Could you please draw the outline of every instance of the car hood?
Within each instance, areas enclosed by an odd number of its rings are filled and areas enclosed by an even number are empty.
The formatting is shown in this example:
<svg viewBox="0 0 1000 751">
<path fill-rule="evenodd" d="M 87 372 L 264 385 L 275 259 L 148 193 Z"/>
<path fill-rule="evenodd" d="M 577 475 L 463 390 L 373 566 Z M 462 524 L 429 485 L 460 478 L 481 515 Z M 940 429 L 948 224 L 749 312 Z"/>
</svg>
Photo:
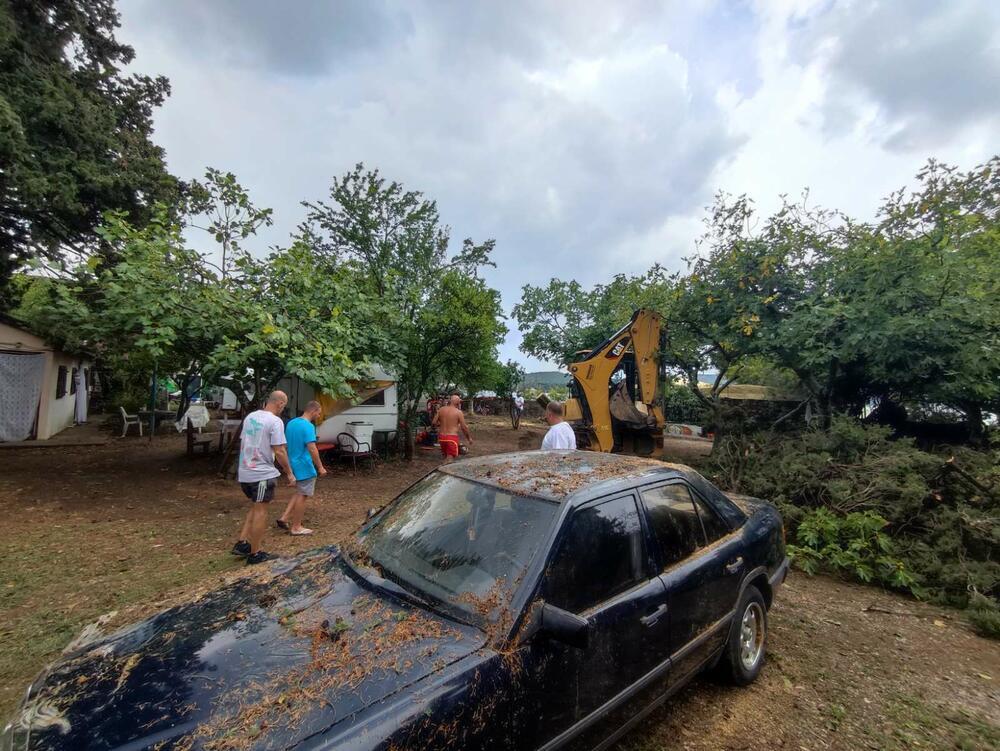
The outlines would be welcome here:
<svg viewBox="0 0 1000 751">
<path fill-rule="evenodd" d="M 69 653 L 37 679 L 8 733 L 6 749 L 216 749 L 286 748 L 335 724 L 482 647 L 487 639 L 480 630 L 447 619 L 375 589 L 348 569 L 336 549 L 324 549 L 265 567 L 208 594 Z"/>
</svg>

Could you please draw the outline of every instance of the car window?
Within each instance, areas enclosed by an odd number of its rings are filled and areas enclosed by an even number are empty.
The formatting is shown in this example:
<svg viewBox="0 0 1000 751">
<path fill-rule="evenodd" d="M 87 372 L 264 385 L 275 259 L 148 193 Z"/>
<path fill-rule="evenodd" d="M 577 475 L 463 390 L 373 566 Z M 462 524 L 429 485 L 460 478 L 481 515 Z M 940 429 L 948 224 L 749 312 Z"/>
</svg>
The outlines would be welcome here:
<svg viewBox="0 0 1000 751">
<path fill-rule="evenodd" d="M 646 507 L 651 527 L 660 549 L 662 566 L 666 567 L 689 556 L 705 544 L 705 538 L 698 512 L 688 488 L 682 484 L 671 484 L 641 491 Z"/>
<path fill-rule="evenodd" d="M 545 601 L 571 612 L 579 613 L 611 598 L 646 578 L 644 545 L 638 510 L 633 497 L 627 496 L 577 511 L 572 517 L 559 550 L 549 566 L 544 591 Z"/>
<path fill-rule="evenodd" d="M 709 544 L 730 533 L 731 529 L 712 507 L 698 495 L 694 493 L 694 500 L 699 512 L 703 527 Z"/>
</svg>

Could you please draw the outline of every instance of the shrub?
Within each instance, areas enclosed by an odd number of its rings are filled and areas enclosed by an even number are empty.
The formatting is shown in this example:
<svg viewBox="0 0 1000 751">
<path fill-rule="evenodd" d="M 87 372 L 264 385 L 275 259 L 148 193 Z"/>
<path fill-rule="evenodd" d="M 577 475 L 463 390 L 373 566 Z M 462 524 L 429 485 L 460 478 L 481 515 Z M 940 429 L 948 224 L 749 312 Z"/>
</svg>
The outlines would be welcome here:
<svg viewBox="0 0 1000 751">
<path fill-rule="evenodd" d="M 705 425 L 709 419 L 709 411 L 688 386 L 667 381 L 663 386 L 663 402 L 665 419 L 669 422 L 673 422 L 698 425 Z"/>
<path fill-rule="evenodd" d="M 857 420 L 841 417 L 833 420 L 829 431 L 809 430 L 794 435 L 763 432 L 721 440 L 705 469 L 724 488 L 773 501 L 783 513 L 799 567 L 838 570 L 900 589 L 937 602 L 967 608 L 974 592 L 996 605 L 1000 590 L 1000 452 L 996 447 L 984 452 L 963 448 L 932 452 L 919 450 L 909 439 L 891 440 L 889 428 L 862 425 Z M 1000 617 L 980 607 L 980 622 Z M 896 571 L 890 570 L 889 560 L 903 563 Z"/>
<path fill-rule="evenodd" d="M 798 525 L 796 532 L 796 544 L 788 545 L 788 551 L 794 562 L 810 575 L 826 567 L 850 573 L 864 582 L 876 582 L 902 589 L 912 589 L 916 582 L 903 563 L 896 555 L 895 545 L 885 530 L 889 522 L 872 511 L 854 512 L 840 517 L 824 507 L 808 512 Z"/>
<path fill-rule="evenodd" d="M 1000 607 L 995 600 L 974 592 L 970 600 L 966 615 L 974 629 L 981 635 L 1000 640 Z"/>
</svg>

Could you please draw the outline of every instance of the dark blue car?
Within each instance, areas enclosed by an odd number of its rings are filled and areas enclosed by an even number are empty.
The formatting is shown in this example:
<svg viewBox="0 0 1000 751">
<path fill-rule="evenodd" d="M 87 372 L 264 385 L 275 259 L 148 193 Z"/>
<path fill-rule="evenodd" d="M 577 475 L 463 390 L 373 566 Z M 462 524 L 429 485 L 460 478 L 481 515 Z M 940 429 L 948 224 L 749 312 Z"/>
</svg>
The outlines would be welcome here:
<svg viewBox="0 0 1000 751">
<path fill-rule="evenodd" d="M 689 468 L 648 460 L 585 452 L 530 452 L 465 460 L 433 471 L 372 517 L 343 548 L 318 550 L 256 570 L 216 591 L 107 637 L 77 645 L 33 683 L 19 712 L 5 730 L 0 749 L 138 749 L 228 751 L 242 749 L 533 749 L 605 747 L 699 672 L 712 667 L 739 685 L 754 681 L 764 662 L 768 607 L 787 570 L 781 521 L 773 506 L 749 499 L 733 501 Z"/>
</svg>

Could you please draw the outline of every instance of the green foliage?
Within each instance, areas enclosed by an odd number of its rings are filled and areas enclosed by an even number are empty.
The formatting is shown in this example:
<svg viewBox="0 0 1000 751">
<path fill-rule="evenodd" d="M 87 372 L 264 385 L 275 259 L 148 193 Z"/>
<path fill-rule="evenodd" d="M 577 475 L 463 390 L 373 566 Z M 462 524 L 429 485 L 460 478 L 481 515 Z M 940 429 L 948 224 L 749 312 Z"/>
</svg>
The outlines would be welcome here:
<svg viewBox="0 0 1000 751">
<path fill-rule="evenodd" d="M 1000 540 L 1000 451 L 955 450 L 943 455 L 919 450 L 908 440 L 890 440 L 888 428 L 862 425 L 848 417 L 836 417 L 828 430 L 809 430 L 799 434 L 762 433 L 725 438 L 705 469 L 724 487 L 777 503 L 804 565 L 821 564 L 837 567 L 847 563 L 846 569 L 859 576 L 854 559 L 837 555 L 838 548 L 850 552 L 852 540 L 867 540 L 868 549 L 901 560 L 912 582 L 883 577 L 869 555 L 868 565 L 874 580 L 906 589 L 939 602 L 966 607 L 973 592 L 994 600 L 1000 595 L 1000 562 L 996 554 Z M 866 515 L 886 521 L 877 538 L 862 523 Z M 882 537 L 892 540 L 892 550 L 882 550 Z"/>
<path fill-rule="evenodd" d="M 636 308 L 647 307 L 659 309 L 672 280 L 656 265 L 648 272 L 639 276 L 616 275 L 607 285 L 598 285 L 588 292 L 576 281 L 565 282 L 554 278 L 546 287 L 525 286 L 522 290 L 522 300 L 513 308 L 513 315 L 523 336 L 522 351 L 539 358 L 565 364 L 575 360 L 577 351 L 593 349 L 628 321 Z"/>
<path fill-rule="evenodd" d="M 479 269 L 492 263 L 493 239 L 477 244 L 466 238 L 459 253 L 448 256 L 449 229 L 441 225 L 436 205 L 418 192 L 405 190 L 399 183 L 386 181 L 377 170 L 367 170 L 359 163 L 354 170 L 333 181 L 329 202 L 306 203 L 309 213 L 301 239 L 332 267 L 343 266 L 355 274 L 364 292 L 380 301 L 386 310 L 394 311 L 377 322 L 395 347 L 395 357 L 383 361 L 384 366 L 396 368 L 400 400 L 407 424 L 413 427 L 417 410 L 426 395 L 442 383 L 485 384 L 493 376 L 497 347 L 506 333 L 499 293 L 486 285 L 478 276 Z M 412 430 L 408 447 L 412 453 Z"/>
<path fill-rule="evenodd" d="M 978 633 L 989 638 L 1000 639 L 1000 606 L 995 599 L 988 598 L 975 591 L 970 598 L 966 616 Z"/>
<path fill-rule="evenodd" d="M 667 421 L 697 425 L 705 424 L 710 418 L 710 414 L 703 402 L 694 395 L 688 386 L 670 382 L 662 384 L 664 417 Z"/>
<path fill-rule="evenodd" d="M 515 361 L 509 360 L 502 365 L 499 361 L 493 362 L 488 379 L 485 383 L 488 389 L 492 390 L 499 396 L 505 398 L 510 397 L 512 393 L 520 389 L 525 377 L 525 370 Z"/>
<path fill-rule="evenodd" d="M 123 385 L 120 399 L 129 402 L 133 384 L 157 368 L 160 373 L 200 374 L 209 382 L 228 384 L 245 406 L 273 389 L 280 379 L 292 374 L 334 395 L 350 395 L 349 381 L 363 378 L 372 356 L 390 362 L 399 350 L 387 331 L 394 314 L 377 298 L 367 292 L 361 280 L 348 268 L 337 268 L 300 241 L 261 260 L 244 251 L 236 241 L 250 236 L 271 212 L 254 208 L 244 191 L 228 177 L 209 171 L 220 182 L 203 196 L 214 195 L 221 205 L 198 204 L 201 212 L 223 218 L 224 226 L 216 222 L 213 233 L 228 244 L 228 260 L 221 266 L 185 245 L 180 222 L 172 220 L 167 209 L 159 206 L 151 221 L 143 227 L 132 226 L 121 211 L 107 214 L 99 232 L 115 261 L 94 257 L 74 269 L 72 277 L 58 281 L 38 279 L 30 283 L 15 314 L 48 338 L 71 348 L 92 351 Z"/>
<path fill-rule="evenodd" d="M 611 283 L 584 290 L 578 283 L 553 279 L 546 288 L 526 287 L 513 313 L 524 336 L 524 352 L 567 363 L 577 349 L 589 349 L 615 331 L 637 307 L 652 307 L 664 315 L 666 342 L 663 357 L 669 369 L 684 376 L 694 397 L 703 402 L 717 434 L 747 429 L 724 396 L 727 382 L 762 383 L 805 390 L 815 422 L 826 428 L 837 411 L 857 415 L 872 402 L 940 405 L 964 415 L 973 441 L 981 441 L 984 412 L 1000 410 L 1000 254 L 1000 157 L 965 173 L 932 161 L 917 175 L 919 186 L 913 194 L 895 193 L 885 201 L 874 223 L 858 223 L 838 212 L 810 207 L 806 200 L 785 204 L 773 216 L 758 218 L 748 197 L 718 196 L 709 213 L 699 255 L 690 260 L 687 273 L 668 276 L 656 265 L 646 275 L 614 278 Z M 698 372 L 715 369 L 720 375 L 707 391 L 698 389 Z"/>
<path fill-rule="evenodd" d="M 917 581 L 906 569 L 902 560 L 896 557 L 893 541 L 885 531 L 888 521 L 873 511 L 852 512 L 844 516 L 837 516 L 825 507 L 809 511 L 799 523 L 796 535 L 797 544 L 787 546 L 790 557 L 807 573 L 815 573 L 825 567 L 846 572 L 865 582 L 877 582 L 901 589 L 911 589 Z"/>
<path fill-rule="evenodd" d="M 171 198 L 176 192 L 176 181 L 166 172 L 162 150 L 151 142 L 153 109 L 161 104 L 169 91 L 167 79 L 120 72 L 135 58 L 132 48 L 114 39 L 119 17 L 112 0 L 86 0 L 19 2 L 0 0 L 0 165 L 0 296 L 14 270 L 26 260 L 59 268 L 69 252 L 80 259 L 97 249 L 95 230 L 105 210 L 123 211 L 132 225 L 141 225 L 148 219 L 154 200 Z"/>
</svg>

